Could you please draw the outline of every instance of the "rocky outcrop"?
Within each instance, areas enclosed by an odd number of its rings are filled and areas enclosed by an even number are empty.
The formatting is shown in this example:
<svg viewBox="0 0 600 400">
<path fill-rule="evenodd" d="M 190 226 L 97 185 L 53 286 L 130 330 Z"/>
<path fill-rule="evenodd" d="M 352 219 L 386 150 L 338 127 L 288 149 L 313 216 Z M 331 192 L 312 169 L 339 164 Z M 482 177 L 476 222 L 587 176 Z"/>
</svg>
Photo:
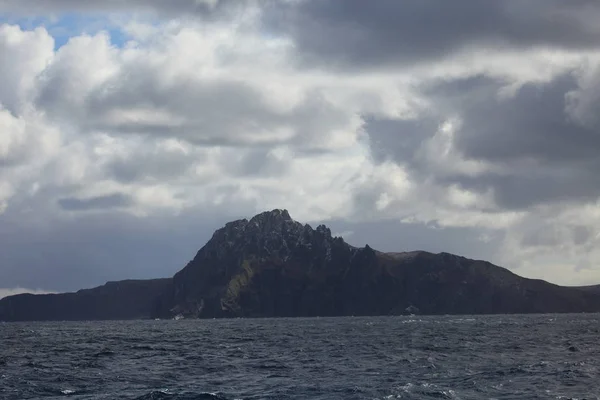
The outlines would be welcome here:
<svg viewBox="0 0 600 400">
<path fill-rule="evenodd" d="M 357 248 L 349 245 L 341 238 L 332 236 L 330 230 L 321 224 L 316 229 L 293 220 L 285 209 L 261 213 L 250 220 L 233 221 L 217 231 L 191 262 L 173 278 L 172 291 L 162 299 L 158 314 L 165 317 L 175 314 L 191 317 L 331 316 L 350 315 L 451 314 L 575 312 L 600 310 L 600 292 L 562 287 L 542 281 L 522 278 L 505 269 L 483 261 L 472 260 L 446 253 L 434 254 L 425 252 L 381 253 L 369 247 Z"/>
<path fill-rule="evenodd" d="M 30 295 L 15 296 L 0 300 L 0 320 L 63 319 L 119 319 L 152 317 L 171 318 L 335 316 L 354 315 L 537 313 L 560 312 L 600 312 L 600 290 L 596 287 L 561 287 L 544 281 L 522 278 L 505 269 L 483 261 L 473 260 L 446 253 L 434 254 L 420 251 L 401 253 L 382 253 L 367 246 L 360 248 L 351 246 L 339 237 L 334 237 L 326 226 L 311 227 L 293 220 L 286 210 L 273 210 L 254 217 L 231 222 L 219 229 L 189 263 L 171 279 L 151 281 L 126 281 L 72 294 L 36 296 Z"/>
</svg>

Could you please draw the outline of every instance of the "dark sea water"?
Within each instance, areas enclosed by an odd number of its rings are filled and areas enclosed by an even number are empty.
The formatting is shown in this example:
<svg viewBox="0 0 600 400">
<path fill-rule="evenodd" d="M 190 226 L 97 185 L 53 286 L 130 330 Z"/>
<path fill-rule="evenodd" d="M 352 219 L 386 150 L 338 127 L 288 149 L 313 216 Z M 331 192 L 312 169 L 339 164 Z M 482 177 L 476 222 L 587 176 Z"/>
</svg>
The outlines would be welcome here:
<svg viewBox="0 0 600 400">
<path fill-rule="evenodd" d="M 544 315 L 540 316 L 414 317 L 200 320 L 108 322 L 26 323 L 0 323 L 0 399 L 69 398 L 79 399 L 600 399 L 600 315 Z"/>
</svg>

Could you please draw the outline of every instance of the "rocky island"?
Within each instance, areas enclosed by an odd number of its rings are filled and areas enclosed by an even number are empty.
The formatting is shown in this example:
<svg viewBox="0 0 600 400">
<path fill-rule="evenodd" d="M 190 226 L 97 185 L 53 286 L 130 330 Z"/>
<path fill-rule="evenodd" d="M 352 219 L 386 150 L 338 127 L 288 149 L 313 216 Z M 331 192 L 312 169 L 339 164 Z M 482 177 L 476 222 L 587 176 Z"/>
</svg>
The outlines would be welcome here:
<svg viewBox="0 0 600 400">
<path fill-rule="evenodd" d="M 485 261 L 473 260 L 447 253 L 434 254 L 422 251 L 395 253 L 380 252 L 367 245 L 360 248 L 349 245 L 343 238 L 332 236 L 330 229 L 323 225 L 313 228 L 292 219 L 286 210 L 275 210 L 259 214 L 250 219 L 233 221 L 216 231 L 208 242 L 185 267 L 171 278 L 165 279 L 112 282 L 100 287 L 71 293 L 44 295 L 23 294 L 0 299 L 0 321 L 44 320 L 87 320 L 110 319 L 255 317 L 274 317 L 429 314 L 559 313 L 600 311 L 600 290 L 598 286 L 576 287 L 563 287 L 540 280 L 523 278 L 505 269 Z"/>
</svg>

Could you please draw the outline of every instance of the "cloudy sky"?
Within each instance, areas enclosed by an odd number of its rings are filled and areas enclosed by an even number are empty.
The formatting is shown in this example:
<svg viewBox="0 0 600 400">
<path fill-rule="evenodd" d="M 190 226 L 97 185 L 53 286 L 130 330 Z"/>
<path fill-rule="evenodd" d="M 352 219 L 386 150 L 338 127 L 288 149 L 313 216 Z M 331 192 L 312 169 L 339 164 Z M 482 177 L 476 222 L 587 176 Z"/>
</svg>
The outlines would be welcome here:
<svg viewBox="0 0 600 400">
<path fill-rule="evenodd" d="M 259 1 L 209 0 L 0 0 L 0 296 L 24 290 L 63 291 L 100 285 L 109 280 L 170 276 L 184 265 L 219 226 L 228 221 L 275 208 L 287 208 L 295 220 L 316 224 L 324 222 L 354 245 L 368 244 L 383 251 L 424 250 L 449 252 L 492 261 L 519 274 L 568 285 L 600 283 L 600 4 L 595 0 L 376 0 L 270 0 Z"/>
</svg>

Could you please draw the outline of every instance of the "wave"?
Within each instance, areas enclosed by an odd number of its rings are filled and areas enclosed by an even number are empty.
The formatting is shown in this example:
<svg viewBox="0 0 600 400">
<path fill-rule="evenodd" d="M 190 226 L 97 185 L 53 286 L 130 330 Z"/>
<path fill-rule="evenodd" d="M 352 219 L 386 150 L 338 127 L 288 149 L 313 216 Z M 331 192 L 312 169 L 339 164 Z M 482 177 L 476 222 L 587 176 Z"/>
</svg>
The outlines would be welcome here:
<svg viewBox="0 0 600 400">
<path fill-rule="evenodd" d="M 135 400 L 202 400 L 230 400 L 225 396 L 218 393 L 203 392 L 197 393 L 171 393 L 167 390 L 159 390 L 157 391 L 153 391 L 143 395 L 135 398 Z"/>
</svg>

